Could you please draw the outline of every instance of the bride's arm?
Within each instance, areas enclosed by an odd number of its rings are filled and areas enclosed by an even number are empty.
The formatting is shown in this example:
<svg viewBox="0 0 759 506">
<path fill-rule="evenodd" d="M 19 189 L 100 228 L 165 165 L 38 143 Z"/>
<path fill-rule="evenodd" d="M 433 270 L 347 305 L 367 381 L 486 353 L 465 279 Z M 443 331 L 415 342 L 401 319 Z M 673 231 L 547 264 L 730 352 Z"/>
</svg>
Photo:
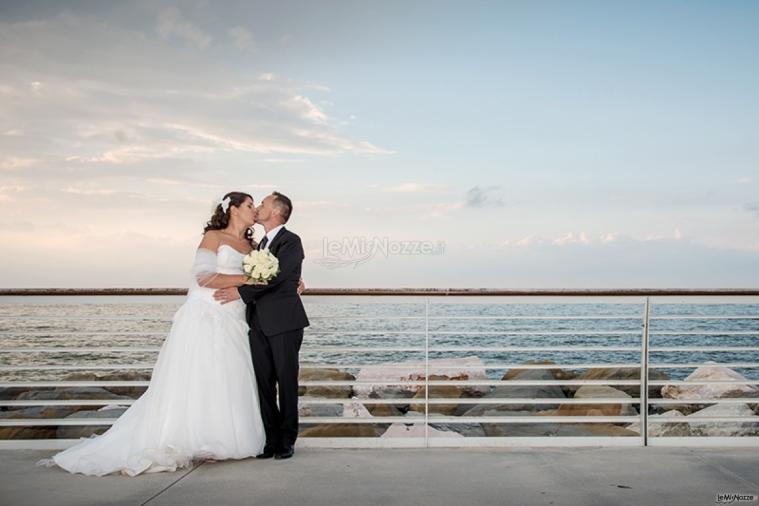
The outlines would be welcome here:
<svg viewBox="0 0 759 506">
<path fill-rule="evenodd" d="M 222 288 L 237 287 L 243 285 L 247 281 L 247 277 L 244 275 L 233 275 L 217 273 L 214 273 L 198 277 L 198 285 L 209 288 Z"/>
<path fill-rule="evenodd" d="M 215 262 L 216 252 L 220 244 L 220 239 L 214 231 L 205 232 L 197 251 L 204 250 L 209 254 L 204 255 L 198 254 L 193 269 L 198 286 L 217 289 L 241 286 L 247 281 L 246 275 L 236 275 L 224 274 L 216 272 L 216 266 Z M 212 254 L 213 260 L 210 259 Z"/>
</svg>

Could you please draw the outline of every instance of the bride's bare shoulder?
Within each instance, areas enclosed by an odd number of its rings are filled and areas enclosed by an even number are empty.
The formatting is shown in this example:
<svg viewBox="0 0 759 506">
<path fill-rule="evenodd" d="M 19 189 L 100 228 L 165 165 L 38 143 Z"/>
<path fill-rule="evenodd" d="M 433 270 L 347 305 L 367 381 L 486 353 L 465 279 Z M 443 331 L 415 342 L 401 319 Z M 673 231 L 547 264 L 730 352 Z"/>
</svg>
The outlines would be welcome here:
<svg viewBox="0 0 759 506">
<path fill-rule="evenodd" d="M 204 248 L 212 251 L 216 251 L 220 245 L 221 241 L 221 236 L 218 230 L 209 230 L 204 233 L 201 241 L 197 249 Z"/>
</svg>

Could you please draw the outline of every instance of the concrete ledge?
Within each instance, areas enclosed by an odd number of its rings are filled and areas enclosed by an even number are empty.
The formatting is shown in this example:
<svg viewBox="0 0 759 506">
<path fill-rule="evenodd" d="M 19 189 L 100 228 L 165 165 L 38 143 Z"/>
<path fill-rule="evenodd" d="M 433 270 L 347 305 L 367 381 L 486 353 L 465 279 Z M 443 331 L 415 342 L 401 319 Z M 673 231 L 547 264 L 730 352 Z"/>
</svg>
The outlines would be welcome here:
<svg viewBox="0 0 759 506">
<path fill-rule="evenodd" d="M 35 467 L 35 462 L 51 452 L 33 450 L 7 450 L 0 452 L 0 493 L 6 505 L 129 504 L 174 505 L 200 504 L 327 505 L 360 504 L 395 505 L 423 505 L 568 504 L 573 505 L 714 504 L 717 493 L 759 494 L 759 452 L 750 448 L 590 448 L 511 448 L 501 449 L 353 450 L 299 449 L 293 459 L 285 461 L 251 459 L 201 464 L 192 469 L 174 473 L 161 473 L 130 478 L 119 476 L 96 478 L 70 475 L 61 470 Z"/>
</svg>

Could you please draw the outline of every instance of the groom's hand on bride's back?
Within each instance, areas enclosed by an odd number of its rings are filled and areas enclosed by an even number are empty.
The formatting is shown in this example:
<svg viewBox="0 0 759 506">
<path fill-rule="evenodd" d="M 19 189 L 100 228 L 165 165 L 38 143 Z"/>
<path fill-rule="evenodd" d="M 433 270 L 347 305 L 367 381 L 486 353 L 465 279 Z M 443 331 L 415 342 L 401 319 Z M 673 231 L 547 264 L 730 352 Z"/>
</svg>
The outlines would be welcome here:
<svg viewBox="0 0 759 506">
<path fill-rule="evenodd" d="M 298 295 L 302 294 L 306 287 L 303 279 L 302 276 L 299 280 L 299 284 L 297 290 Z"/>
<path fill-rule="evenodd" d="M 215 300 L 216 300 L 222 304 L 224 304 L 240 299 L 240 295 L 238 292 L 237 287 L 230 287 L 216 290 L 213 295 Z"/>
</svg>

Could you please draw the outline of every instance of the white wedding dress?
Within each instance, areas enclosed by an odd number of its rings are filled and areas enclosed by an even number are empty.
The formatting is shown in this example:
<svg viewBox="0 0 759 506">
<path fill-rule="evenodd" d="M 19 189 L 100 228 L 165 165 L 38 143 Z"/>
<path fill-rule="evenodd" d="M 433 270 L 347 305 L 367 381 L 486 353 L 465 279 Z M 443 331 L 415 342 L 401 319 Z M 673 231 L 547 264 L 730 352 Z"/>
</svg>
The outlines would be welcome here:
<svg viewBox="0 0 759 506">
<path fill-rule="evenodd" d="M 174 315 L 172 325 L 159 353 L 148 389 L 103 435 L 82 439 L 75 445 L 55 455 L 52 459 L 41 461 L 41 465 L 56 465 L 72 473 L 100 476 L 116 472 L 132 476 L 148 472 L 171 471 L 190 465 L 193 458 L 240 459 L 261 453 L 265 443 L 265 435 L 259 407 L 257 386 L 251 359 L 244 303 L 239 300 L 223 305 L 213 299 L 214 289 L 202 287 L 195 282 L 188 292 L 187 299 Z M 216 252 L 199 248 L 193 270 L 195 274 L 212 269 L 221 274 L 242 274 L 242 254 L 228 245 L 221 245 Z"/>
</svg>

